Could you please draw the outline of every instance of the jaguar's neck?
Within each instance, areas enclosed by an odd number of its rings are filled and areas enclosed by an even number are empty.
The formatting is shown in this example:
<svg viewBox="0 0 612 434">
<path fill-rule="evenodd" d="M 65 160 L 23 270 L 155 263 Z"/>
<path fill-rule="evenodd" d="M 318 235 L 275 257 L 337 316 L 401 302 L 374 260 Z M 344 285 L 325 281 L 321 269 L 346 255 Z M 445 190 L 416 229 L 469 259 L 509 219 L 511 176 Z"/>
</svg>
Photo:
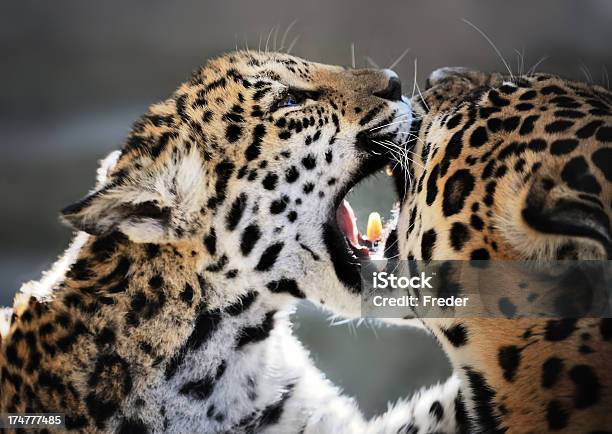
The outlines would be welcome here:
<svg viewBox="0 0 612 434">
<path fill-rule="evenodd" d="M 574 409 L 590 408 L 588 412 L 573 412 L 572 419 L 587 432 L 610 418 L 609 413 L 602 404 L 605 400 L 602 385 L 609 380 L 598 376 L 596 372 L 608 372 L 605 367 L 605 357 L 597 356 L 594 349 L 598 344 L 607 320 L 593 319 L 541 319 L 464 318 L 460 319 L 424 319 L 425 323 L 434 333 L 443 346 L 456 372 L 462 380 L 462 393 L 465 398 L 468 411 L 483 432 L 501 432 L 505 427 L 514 432 L 547 432 L 557 426 L 564 426 Z M 571 359 L 578 360 L 572 365 Z"/>
<path fill-rule="evenodd" d="M 92 425 L 103 427 L 121 423 L 119 419 L 132 413 L 156 415 L 154 421 L 143 421 L 157 426 L 161 416 L 176 400 L 184 411 L 194 402 L 201 406 L 198 397 L 211 393 L 214 382 L 223 376 L 226 383 L 241 382 L 230 390 L 244 390 L 244 369 L 231 369 L 244 363 L 245 357 L 257 359 L 252 366 L 265 370 L 262 348 L 250 352 L 251 345 L 265 340 L 277 323 L 275 312 L 291 306 L 293 298 L 273 294 L 266 288 L 234 286 L 226 290 L 208 283 L 204 275 L 194 271 L 202 268 L 202 252 L 196 244 L 156 245 L 136 244 L 117 234 L 101 238 L 89 237 L 63 280 L 51 294 L 51 302 L 40 302 L 32 298 L 12 327 L 7 340 L 7 361 L 2 360 L 4 376 L 21 384 L 20 373 L 22 369 L 39 376 L 40 385 L 47 384 L 47 389 L 30 396 L 27 389 L 14 387 L 2 390 L 2 409 L 10 411 L 54 411 L 67 414 L 67 427 L 82 428 Z M 141 411 L 144 405 L 151 411 Z M 27 347 L 20 344 L 27 340 Z"/>
<path fill-rule="evenodd" d="M 506 419 L 509 413 L 514 412 L 514 416 L 528 408 L 533 397 L 531 385 L 540 381 L 540 378 L 527 378 L 523 375 L 517 378 L 519 364 L 529 363 L 533 356 L 528 350 L 533 337 L 522 336 L 520 330 L 533 327 L 533 321 L 507 320 L 499 318 L 487 319 L 461 318 L 463 319 L 425 319 L 424 323 L 434 333 L 446 352 L 455 371 L 462 381 L 462 394 L 466 403 L 466 408 L 472 419 L 476 421 L 479 429 L 489 433 L 503 432 L 507 428 Z M 505 393 L 512 386 L 512 393 Z"/>
</svg>

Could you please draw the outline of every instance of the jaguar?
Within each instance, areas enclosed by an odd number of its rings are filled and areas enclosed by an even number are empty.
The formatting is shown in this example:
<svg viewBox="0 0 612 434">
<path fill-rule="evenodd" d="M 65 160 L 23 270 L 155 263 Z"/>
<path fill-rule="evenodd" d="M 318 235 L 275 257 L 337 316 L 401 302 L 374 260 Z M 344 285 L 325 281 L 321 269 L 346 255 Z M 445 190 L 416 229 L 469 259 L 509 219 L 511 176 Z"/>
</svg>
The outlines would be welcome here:
<svg viewBox="0 0 612 434">
<path fill-rule="evenodd" d="M 0 352 L 0 413 L 62 413 L 65 417 L 63 429 L 85 432 L 318 433 L 403 433 L 452 431 L 457 379 L 399 401 L 381 416 L 366 420 L 355 403 L 322 375 L 291 331 L 289 316 L 296 302 L 304 298 L 346 315 L 358 315 L 360 284 L 356 253 L 366 254 L 353 236 L 349 208 L 343 198 L 356 183 L 385 166 L 387 149 L 378 145 L 383 141 L 400 142 L 410 123 L 394 121 L 411 117 L 410 105 L 402 96 L 400 79 L 390 70 L 352 69 L 311 62 L 283 53 L 235 51 L 209 61 L 167 99 L 151 106 L 133 127 L 123 147 L 103 161 L 94 190 L 62 211 L 63 219 L 78 232 L 71 245 L 43 279 L 25 284 L 12 309 L 4 311 Z"/>
<path fill-rule="evenodd" d="M 401 212 L 396 230 L 387 239 L 387 257 L 419 261 L 463 261 L 474 264 L 516 261 L 546 262 L 568 260 L 612 260 L 612 93 L 600 86 L 565 79 L 551 74 L 504 75 L 458 67 L 437 69 L 429 77 L 426 90 L 412 99 L 413 112 L 408 153 L 403 152 L 402 165 L 392 165 L 396 187 L 401 199 Z M 529 433 L 558 432 L 605 433 L 612 428 L 612 375 L 608 367 L 612 352 L 612 318 L 584 318 L 569 311 L 557 317 L 517 317 L 518 308 L 530 305 L 540 293 L 529 289 L 520 275 L 508 275 L 515 291 L 493 294 L 487 301 L 495 312 L 495 317 L 460 315 L 443 318 L 420 318 L 444 348 L 461 383 L 458 399 L 462 404 L 455 422 L 458 432 L 502 433 L 506 432 Z M 569 296 L 579 300 L 588 280 L 584 275 L 573 282 Z"/>
</svg>

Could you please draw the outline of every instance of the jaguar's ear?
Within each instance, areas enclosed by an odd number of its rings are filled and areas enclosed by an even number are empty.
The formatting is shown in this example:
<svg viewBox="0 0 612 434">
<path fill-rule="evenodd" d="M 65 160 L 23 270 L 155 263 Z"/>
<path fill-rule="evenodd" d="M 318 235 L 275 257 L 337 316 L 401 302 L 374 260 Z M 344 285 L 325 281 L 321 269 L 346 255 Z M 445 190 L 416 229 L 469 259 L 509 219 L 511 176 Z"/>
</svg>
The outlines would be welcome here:
<svg viewBox="0 0 612 434">
<path fill-rule="evenodd" d="M 434 70 L 426 80 L 426 89 L 441 85 L 451 88 L 464 91 L 483 86 L 495 87 L 501 85 L 503 81 L 503 76 L 498 73 L 488 73 L 464 67 L 445 67 Z"/>
<path fill-rule="evenodd" d="M 173 160 L 167 164 L 148 168 L 143 168 L 125 175 L 125 171 L 118 171 L 124 175 L 111 174 L 108 180 L 101 182 L 99 177 L 97 187 L 102 187 L 61 211 L 63 219 L 76 229 L 95 235 L 101 235 L 116 231 L 122 232 L 134 242 L 171 242 L 183 238 L 185 234 L 193 230 L 198 223 L 195 217 L 199 214 L 205 195 L 204 171 L 198 153 L 190 153 L 182 158 Z"/>
<path fill-rule="evenodd" d="M 167 233 L 171 217 L 171 209 L 160 204 L 158 198 L 155 194 L 124 186 L 115 187 L 111 185 L 103 188 L 91 194 L 62 210 L 63 219 L 76 229 L 86 232 L 92 235 L 102 235 L 118 230 L 134 241 L 141 242 L 158 242 L 168 238 Z"/>
<path fill-rule="evenodd" d="M 458 103 L 466 98 L 470 98 L 473 93 L 478 89 L 489 87 L 492 88 L 502 85 L 503 81 L 501 74 L 495 73 L 487 73 L 462 67 L 445 67 L 433 71 L 426 81 L 426 90 L 418 98 L 414 98 L 415 106 L 420 106 L 419 100 L 423 100 L 425 111 L 436 110 L 444 110 L 455 107 Z"/>
</svg>

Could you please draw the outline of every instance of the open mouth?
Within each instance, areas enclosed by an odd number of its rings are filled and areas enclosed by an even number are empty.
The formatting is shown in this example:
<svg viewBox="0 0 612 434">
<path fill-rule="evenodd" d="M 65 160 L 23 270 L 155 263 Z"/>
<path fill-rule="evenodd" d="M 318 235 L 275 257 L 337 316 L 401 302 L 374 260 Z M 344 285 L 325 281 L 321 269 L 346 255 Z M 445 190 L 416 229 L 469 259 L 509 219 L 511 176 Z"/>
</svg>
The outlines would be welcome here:
<svg viewBox="0 0 612 434">
<path fill-rule="evenodd" d="M 344 236 L 355 257 L 359 259 L 376 259 L 381 254 L 380 248 L 384 241 L 383 232 L 387 233 L 387 228 L 383 228 L 383 220 L 379 212 L 374 211 L 369 214 L 367 222 L 365 235 L 358 230 L 358 222 L 355 213 L 348 200 L 344 198 L 336 210 L 336 223 Z"/>
<path fill-rule="evenodd" d="M 383 120 L 379 125 L 357 134 L 355 146 L 363 151 L 367 155 L 353 175 L 353 179 L 335 198 L 327 221 L 323 226 L 323 238 L 337 277 L 351 292 L 360 293 L 362 285 L 361 278 L 362 267 L 376 266 L 371 260 L 384 259 L 388 244 L 397 245 L 391 238 L 395 232 L 399 207 L 397 203 L 397 190 L 392 178 L 382 175 L 389 183 L 388 188 L 381 187 L 390 194 L 388 203 L 382 205 L 383 209 L 394 209 L 384 219 L 379 212 L 361 213 L 361 222 L 367 219 L 365 232 L 359 230 L 359 222 L 347 196 L 355 197 L 354 193 L 359 191 L 366 181 L 387 167 L 387 175 L 391 175 L 390 165 L 397 161 L 397 152 L 402 153 L 402 147 L 411 146 L 404 135 L 413 127 L 411 106 L 403 101 L 401 111 L 394 113 L 394 117 Z M 377 198 L 383 194 L 379 189 L 366 191 L 362 196 L 374 199 L 368 206 L 359 205 L 358 210 L 378 208 L 382 204 Z"/>
<path fill-rule="evenodd" d="M 382 154 L 368 160 L 353 184 L 344 192 L 338 195 L 334 203 L 334 210 L 324 228 L 324 237 L 336 274 L 341 281 L 354 292 L 361 292 L 361 268 L 374 260 L 385 258 L 385 242 L 396 225 L 399 207 L 388 168 L 385 175 L 385 168 L 389 163 L 389 158 Z M 365 213 L 361 212 L 363 220 L 359 220 L 349 200 L 360 202 L 359 198 L 367 195 L 372 196 L 371 188 L 381 184 L 389 183 L 387 190 L 391 192 L 382 209 L 389 209 L 389 212 L 370 211 L 365 219 Z M 372 185 L 371 180 L 377 177 L 381 175 L 377 184 Z M 364 220 L 368 223 L 363 225 Z"/>
</svg>

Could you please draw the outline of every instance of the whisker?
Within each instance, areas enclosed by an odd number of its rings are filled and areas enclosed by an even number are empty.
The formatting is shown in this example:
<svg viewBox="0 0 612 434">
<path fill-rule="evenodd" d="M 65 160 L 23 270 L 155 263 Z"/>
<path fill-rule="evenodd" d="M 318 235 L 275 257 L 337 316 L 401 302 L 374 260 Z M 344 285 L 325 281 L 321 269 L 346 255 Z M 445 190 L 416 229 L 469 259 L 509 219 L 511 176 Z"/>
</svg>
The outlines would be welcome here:
<svg viewBox="0 0 612 434">
<path fill-rule="evenodd" d="M 508 71 L 512 80 L 514 80 L 514 76 L 511 69 L 503 56 L 497 47 L 489 37 L 480 29 L 475 25 L 468 20 L 463 17 L 462 21 L 469 25 L 479 33 L 480 33 L 483 38 L 490 44 L 500 58 L 504 65 Z"/>
<path fill-rule="evenodd" d="M 584 70 L 582 66 L 579 66 L 580 73 L 581 72 L 584 76 L 586 81 L 588 81 L 588 75 L 585 70 Z"/>
<path fill-rule="evenodd" d="M 378 144 L 389 151 L 393 160 L 400 164 L 401 169 L 406 172 L 406 169 L 403 163 L 403 158 L 401 154 L 397 154 L 395 153 L 399 150 L 397 149 L 392 147 L 387 144 L 384 143 L 379 141 L 373 140 L 374 143 Z"/>
<path fill-rule="evenodd" d="M 390 244 L 386 245 L 385 244 L 385 248 L 390 248 L 396 245 L 397 243 L 398 245 L 399 240 L 397 237 L 394 242 Z M 394 256 L 390 258 L 386 258 L 388 259 L 392 259 L 398 256 Z"/>
<path fill-rule="evenodd" d="M 430 111 L 430 109 L 421 92 L 420 87 L 416 79 L 417 73 L 417 58 L 415 58 L 415 79 L 414 83 L 422 101 L 428 111 Z"/>
<path fill-rule="evenodd" d="M 410 50 L 410 48 L 406 48 L 394 62 L 393 62 L 386 68 L 391 69 L 392 69 L 399 64 L 406 55 Z"/>
<path fill-rule="evenodd" d="M 421 100 L 425 106 L 428 112 L 430 109 L 421 92 L 420 87 L 418 84 L 416 86 Z"/>
<path fill-rule="evenodd" d="M 515 52 L 517 56 L 517 75 L 521 76 L 521 54 L 518 49 L 514 49 Z"/>
<path fill-rule="evenodd" d="M 405 190 L 408 191 L 408 184 L 412 189 L 412 178 L 410 175 L 410 168 L 408 165 L 411 161 L 406 152 L 406 148 L 402 148 L 396 144 L 391 142 L 386 142 L 389 146 L 385 146 L 385 144 L 377 142 L 382 146 L 388 149 L 391 153 L 391 158 L 399 163 L 401 171 L 407 175 L 405 180 L 404 187 Z M 397 167 L 396 163 L 393 168 Z M 397 152 L 397 154 L 394 153 Z"/>
<path fill-rule="evenodd" d="M 398 132 L 397 134 L 407 135 L 409 138 L 408 142 L 409 141 L 413 139 L 414 139 L 420 142 L 424 145 L 425 145 L 425 142 L 417 135 L 410 132 Z"/>
<path fill-rule="evenodd" d="M 374 335 L 376 340 L 380 340 L 380 338 L 376 330 L 376 328 L 372 322 L 368 321 L 366 321 L 365 324 L 370 328 Z"/>
<path fill-rule="evenodd" d="M 338 317 L 334 317 L 334 318 L 329 320 L 333 321 L 329 324 L 332 326 L 337 326 L 344 325 L 351 322 L 352 320 L 353 319 L 346 318 L 341 320 L 337 320 Z"/>
<path fill-rule="evenodd" d="M 414 97 L 415 92 L 416 88 L 417 74 L 417 59 L 415 56 L 414 63 L 413 81 L 413 85 L 411 97 L 411 101 Z"/>
<path fill-rule="evenodd" d="M 369 129 L 370 132 L 373 131 L 392 125 L 399 123 L 400 123 L 408 121 L 406 119 L 399 121 L 395 122 L 395 121 L 390 123 L 375 127 Z M 396 119 L 400 119 L 407 116 L 410 116 L 411 113 L 406 113 L 393 118 Z"/>
<path fill-rule="evenodd" d="M 394 159 L 395 163 L 392 167 L 392 171 L 393 170 L 398 166 L 396 165 L 400 165 L 400 169 L 402 167 L 399 161 L 395 160 Z"/>
<path fill-rule="evenodd" d="M 586 79 L 589 83 L 589 84 L 593 84 L 593 78 L 591 73 L 589 69 L 585 63 L 583 62 L 580 63 L 580 68 L 584 75 L 585 75 Z"/>
<path fill-rule="evenodd" d="M 403 120 L 391 122 L 386 124 L 374 127 L 369 130 L 369 132 L 377 130 L 388 127 L 389 126 L 397 124 L 406 123 L 410 121 L 407 119 L 403 119 Z"/>
<path fill-rule="evenodd" d="M 400 268 L 400 264 L 398 263 L 396 263 L 391 271 L 395 275 Z M 399 252 L 398 254 L 391 256 L 385 258 L 385 259 L 390 260 L 401 257 L 400 256 Z M 397 241 L 389 245 L 389 248 L 394 246 L 398 243 Z"/>
<path fill-rule="evenodd" d="M 355 52 L 355 46 L 354 42 L 352 43 L 351 44 L 351 64 L 353 69 L 357 68 L 356 67 Z"/>
<path fill-rule="evenodd" d="M 608 71 L 605 65 L 602 68 L 602 80 L 604 84 L 605 82 L 606 88 L 606 89 L 610 90 L 610 83 Z"/>
<path fill-rule="evenodd" d="M 283 51 L 284 47 L 285 47 L 286 38 L 287 38 L 290 31 L 296 23 L 298 19 L 294 19 L 288 26 L 283 34 L 281 38 L 281 44 L 279 50 L 279 51 Z"/>
<path fill-rule="evenodd" d="M 410 163 L 411 161 L 406 152 L 408 150 L 405 148 L 403 148 L 396 144 L 390 141 L 384 141 L 388 145 L 383 144 L 385 143 L 374 141 L 389 150 L 393 159 L 399 163 L 401 170 L 409 175 L 410 173 L 408 165 L 405 163 Z"/>
<path fill-rule="evenodd" d="M 288 48 L 286 52 L 288 54 L 290 54 L 300 37 L 299 33 L 292 41 Z"/>
<path fill-rule="evenodd" d="M 369 65 L 374 68 L 379 69 L 381 69 L 380 68 L 376 62 L 370 57 L 369 56 L 365 56 L 365 58 Z"/>
<path fill-rule="evenodd" d="M 538 66 L 549 58 L 549 56 L 545 55 L 544 55 L 528 70 L 526 75 L 532 75 L 535 73 L 536 69 Z"/>
<path fill-rule="evenodd" d="M 405 150 L 410 153 L 419 158 L 421 158 L 421 156 L 416 153 L 415 152 L 408 149 Z M 424 166 L 420 166 L 423 167 L 424 169 Z"/>
<path fill-rule="evenodd" d="M 584 67 L 586 71 L 588 74 L 591 85 L 592 84 L 594 83 L 593 75 L 592 74 L 589 67 L 585 64 L 584 63 Z"/>
<path fill-rule="evenodd" d="M 279 28 L 281 26 L 277 25 L 275 27 L 273 41 L 273 50 L 276 51 L 277 51 L 277 40 Z"/>
<path fill-rule="evenodd" d="M 404 171 L 406 174 L 407 175 L 404 183 L 404 190 L 407 192 L 412 189 L 413 181 L 410 172 L 410 170 L 404 169 Z"/>
<path fill-rule="evenodd" d="M 407 119 L 403 119 L 403 120 L 392 122 L 374 127 L 367 131 L 370 132 L 382 129 L 390 126 L 404 123 L 408 123 L 410 121 Z"/>
<path fill-rule="evenodd" d="M 398 146 L 402 153 L 406 153 L 404 154 L 410 153 L 420 158 L 420 156 L 412 151 L 411 151 L 404 147 L 405 148 L 402 148 Z M 416 165 L 417 165 L 423 169 L 424 170 L 425 170 L 425 166 L 420 163 L 419 163 L 412 159 L 410 159 L 406 156 L 407 159 Z"/>
<path fill-rule="evenodd" d="M 274 28 L 273 26 L 269 33 L 266 40 L 265 47 L 265 53 L 268 53 L 268 47 L 270 40 L 271 37 L 274 30 Z"/>
<path fill-rule="evenodd" d="M 355 327 L 354 320 L 347 323 L 349 334 L 353 335 L 353 337 L 355 337 L 357 336 L 357 332 Z"/>
</svg>

